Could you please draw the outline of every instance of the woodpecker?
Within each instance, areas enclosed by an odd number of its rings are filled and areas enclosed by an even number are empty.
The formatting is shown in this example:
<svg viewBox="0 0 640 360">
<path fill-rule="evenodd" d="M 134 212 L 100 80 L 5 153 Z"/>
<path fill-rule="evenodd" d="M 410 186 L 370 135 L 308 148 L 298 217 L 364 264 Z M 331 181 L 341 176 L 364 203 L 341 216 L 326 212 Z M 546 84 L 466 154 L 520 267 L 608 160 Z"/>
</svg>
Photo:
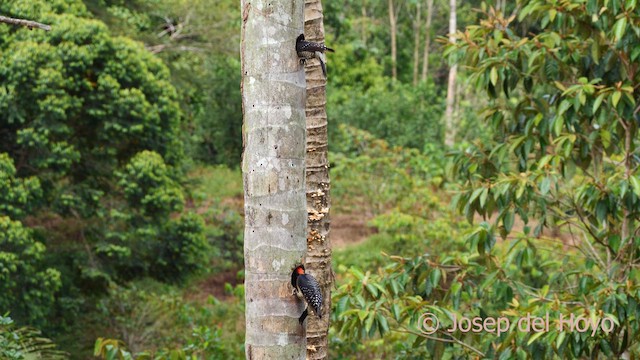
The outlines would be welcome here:
<svg viewBox="0 0 640 360">
<path fill-rule="evenodd" d="M 323 296 L 319 285 L 315 278 L 309 274 L 305 273 L 304 265 L 297 265 L 293 271 L 291 277 L 291 283 L 294 288 L 294 296 L 299 291 L 303 296 L 308 305 L 300 317 L 298 322 L 302 325 L 308 314 L 309 305 L 318 317 L 322 319 L 322 308 Z"/>
<path fill-rule="evenodd" d="M 313 58 L 317 58 L 320 62 L 323 73 L 325 77 L 327 76 L 325 63 L 323 59 L 324 55 L 322 54 L 326 51 L 335 52 L 333 49 L 326 47 L 323 43 L 319 43 L 311 42 L 305 40 L 304 34 L 300 34 L 296 40 L 296 51 L 302 65 L 304 65 L 306 61 Z"/>
</svg>

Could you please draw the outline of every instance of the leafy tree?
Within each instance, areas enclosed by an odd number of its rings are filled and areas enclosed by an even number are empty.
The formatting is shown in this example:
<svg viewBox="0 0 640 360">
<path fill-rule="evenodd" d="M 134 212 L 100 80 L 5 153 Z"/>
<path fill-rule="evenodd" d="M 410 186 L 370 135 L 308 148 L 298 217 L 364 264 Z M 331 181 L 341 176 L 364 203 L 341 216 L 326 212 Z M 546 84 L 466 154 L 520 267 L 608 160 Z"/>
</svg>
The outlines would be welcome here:
<svg viewBox="0 0 640 360">
<path fill-rule="evenodd" d="M 108 177 L 116 166 L 143 149 L 155 149 L 171 163 L 176 163 L 181 155 L 181 145 L 176 139 L 179 123 L 179 113 L 175 91 L 168 80 L 168 72 L 161 62 L 142 49 L 140 45 L 125 38 L 112 38 L 104 25 L 98 22 L 78 17 L 70 6 L 63 14 L 34 12 L 32 16 L 46 16 L 54 26 L 51 32 L 34 32 L 19 30 L 3 37 L 2 48 L 10 56 L 4 56 L 1 64 L 4 94 L 2 101 L 4 132 L 3 150 L 23 160 L 17 165 L 19 173 L 33 174 L 48 171 L 57 175 L 71 174 L 74 183 L 97 181 L 102 177 Z M 14 9 L 6 4 L 4 11 L 11 13 Z M 17 8 L 20 2 L 11 2 Z"/>
<path fill-rule="evenodd" d="M 348 98 L 348 93 L 330 93 L 329 98 L 333 105 L 328 107 L 328 117 L 339 119 L 344 124 L 367 130 L 375 136 L 384 139 L 394 146 L 410 147 L 422 149 L 428 144 L 442 145 L 443 128 L 441 119 L 444 108 L 444 104 L 432 101 L 441 95 L 433 84 L 421 83 L 417 88 L 409 84 L 391 83 L 381 82 L 367 89 L 357 86 L 352 91 L 361 91 L 356 102 Z M 333 127 L 331 135 L 335 137 L 339 136 L 336 132 L 337 128 Z M 335 146 L 336 141 L 332 141 L 330 146 Z"/>
<path fill-rule="evenodd" d="M 0 299 L 0 309 L 11 310 L 16 318 L 31 322 L 41 319 L 49 314 L 55 299 L 55 294 L 61 287 L 60 272 L 52 268 L 47 268 L 44 262 L 45 247 L 42 243 L 35 241 L 30 230 L 26 228 L 18 221 L 14 221 L 5 216 L 0 216 L 0 291 L 3 295 Z"/>
<path fill-rule="evenodd" d="M 637 38 L 634 5 L 616 3 L 609 7 L 598 1 L 567 2 L 560 10 L 543 1 L 530 1 L 519 14 L 520 24 L 512 25 L 515 16 L 506 19 L 491 9 L 482 25 L 470 28 L 459 36 L 466 40 L 459 49 L 466 54 L 465 60 L 472 68 L 474 82 L 495 98 L 484 111 L 502 142 L 491 149 L 476 145 L 458 160 L 459 167 L 467 177 L 470 190 L 461 196 L 459 203 L 468 215 L 476 212 L 485 216 L 497 209 L 501 212 L 498 220 L 504 227 L 503 236 L 512 229 L 514 212 L 526 222 L 534 216 L 540 219 L 533 235 L 538 236 L 543 228 L 561 224 L 588 240 L 598 251 L 589 251 L 589 258 L 606 272 L 620 264 L 619 275 L 627 275 L 638 255 L 636 250 L 640 188 L 637 170 L 637 154 L 638 133 L 636 104 L 637 98 L 633 85 L 637 75 L 634 70 L 639 53 L 632 44 Z M 534 35 L 530 33 L 532 27 L 538 29 Z"/>
<path fill-rule="evenodd" d="M 19 219 L 24 218 L 41 199 L 42 193 L 40 182 L 37 177 L 21 178 L 16 178 L 16 169 L 12 160 L 6 153 L 0 153 L 0 215 L 8 216 L 15 219 Z"/>
<path fill-rule="evenodd" d="M 468 251 L 398 259 L 375 275 L 352 270 L 346 285 L 337 295 L 340 330 L 349 336 L 391 336 L 387 329 L 404 334 L 404 353 L 409 355 L 462 356 L 536 358 L 632 357 L 640 352 L 638 338 L 640 323 L 636 315 L 640 309 L 638 260 L 640 192 L 638 166 L 638 76 L 640 17 L 635 2 L 534 0 L 521 3 L 517 16 L 507 16 L 491 8 L 485 9 L 483 21 L 457 34 L 459 42 L 446 51 L 470 70 L 472 83 L 492 98 L 481 114 L 496 135 L 493 142 L 476 142 L 456 154 L 454 171 L 461 176 L 462 188 L 454 203 L 472 221 L 479 216 L 484 220 L 467 235 Z M 491 333 L 445 332 L 455 317 L 506 317 L 520 319 L 529 315 L 552 318 L 548 332 L 520 331 L 512 327 L 500 336 Z M 607 324 L 607 330 L 599 328 L 592 333 L 557 326 L 561 316 Z M 422 312 L 438 314 L 442 329 L 432 334 L 420 333 Z M 522 231 L 514 231 L 519 220 L 524 224 Z"/>
<path fill-rule="evenodd" d="M 0 3 L 0 13 L 12 16 L 33 18 L 53 25 L 50 32 L 0 26 L 0 131 L 0 190 L 0 214 L 16 219 L 28 218 L 32 231 L 7 218 L 8 241 L 32 244 L 35 261 L 44 262 L 44 243 L 49 247 L 50 263 L 61 272 L 42 272 L 52 279 L 41 279 L 43 301 L 52 308 L 54 290 L 63 285 L 65 296 L 79 296 L 78 288 L 91 293 L 104 291 L 109 281 L 151 275 L 164 280 L 176 280 L 199 268 L 209 259 L 199 253 L 208 249 L 202 221 L 195 215 L 170 216 L 184 207 L 184 197 L 181 182 L 184 162 L 184 151 L 180 132 L 182 115 L 167 67 L 139 43 L 125 37 L 113 37 L 102 22 L 92 19 L 81 1 L 17 1 Z M 31 292 L 30 281 L 39 281 L 37 276 L 13 277 L 9 286 Z M 30 302 L 27 293 L 14 292 L 11 303 L 43 307 L 35 300 Z M 28 322 L 47 315 L 48 311 L 30 311 Z M 13 312 L 21 320 L 24 314 Z M 31 234 L 42 243 L 31 240 Z"/>
<path fill-rule="evenodd" d="M 136 276 L 151 276 L 158 279 L 173 280 L 179 279 L 201 268 L 208 261 L 209 245 L 204 235 L 204 221 L 194 213 L 187 213 L 176 219 L 171 219 L 171 214 L 181 210 L 184 205 L 184 196 L 180 187 L 170 175 L 172 171 L 159 154 L 149 151 L 143 151 L 135 156 L 117 176 L 126 202 L 119 208 L 112 209 L 110 216 L 111 227 L 116 231 L 109 232 L 109 237 L 98 246 L 97 252 L 107 266 L 112 268 L 111 273 L 125 279 L 130 279 Z"/>
<path fill-rule="evenodd" d="M 541 346 L 549 353 L 562 351 L 549 346 L 553 340 L 559 345 L 566 344 L 577 358 L 580 354 L 618 356 L 638 349 L 635 344 L 624 339 L 637 337 L 639 330 L 638 318 L 626 316 L 638 308 L 639 299 L 634 285 L 640 276 L 633 264 L 638 261 L 638 215 L 640 191 L 637 151 L 638 138 L 637 111 L 638 94 L 633 85 L 639 80 L 636 68 L 640 60 L 635 45 L 640 31 L 635 2 L 567 1 L 558 7 L 551 2 L 536 0 L 523 3 L 517 19 L 489 9 L 483 22 L 459 34 L 460 41 L 458 57 L 471 67 L 473 81 L 494 99 L 483 113 L 502 142 L 492 147 L 477 145 L 458 157 L 458 167 L 467 179 L 467 190 L 459 197 L 458 205 L 469 216 L 476 212 L 485 217 L 497 210 L 496 228 L 487 226 L 473 233 L 471 240 L 481 253 L 491 251 L 495 231 L 506 237 L 512 229 L 516 215 L 526 223 L 537 218 L 532 236 L 540 238 L 543 229 L 559 226 L 571 235 L 571 242 L 583 254 L 585 262 L 575 264 L 575 272 L 582 276 L 553 274 L 564 281 L 558 286 L 549 285 L 555 296 L 578 300 L 572 311 L 597 312 L 614 315 L 619 325 L 611 334 L 579 342 L 552 332 L 540 343 L 524 343 L 525 337 L 518 337 L 522 347 Z M 518 258 L 520 265 L 533 265 L 536 257 Z M 528 241 L 529 254 L 537 252 L 536 242 Z M 619 286 L 627 280 L 629 286 Z"/>
<path fill-rule="evenodd" d="M 0 309 L 12 311 L 15 317 L 23 321 L 32 321 L 39 320 L 50 313 L 55 298 L 55 294 L 61 287 L 60 273 L 55 269 L 47 267 L 44 260 L 45 248 L 44 244 L 34 239 L 32 231 L 24 226 L 20 221 L 14 220 L 24 218 L 29 212 L 31 206 L 38 200 L 42 193 L 38 179 L 32 177 L 24 179 L 16 178 L 16 170 L 11 159 L 3 152 L 0 156 L 0 291 L 3 295 L 0 299 Z"/>
<path fill-rule="evenodd" d="M 126 165 L 124 171 L 119 174 L 119 184 L 124 193 L 124 197 L 127 201 L 127 205 L 131 208 L 140 210 L 140 215 L 152 218 L 164 218 L 172 212 L 181 210 L 184 203 L 184 196 L 179 185 L 170 175 L 170 171 L 163 159 L 159 154 L 149 151 L 143 151 L 132 158 L 130 163 Z"/>
<path fill-rule="evenodd" d="M 242 118 L 240 88 L 240 66 L 238 49 L 240 16 L 236 1 L 200 0 L 111 1 L 85 0 L 92 13 L 107 23 L 112 31 L 142 41 L 148 50 L 156 54 L 170 70 L 172 82 L 178 91 L 179 101 L 186 120 L 182 127 L 181 137 L 185 144 L 187 153 L 196 160 L 208 163 L 220 163 L 235 166 L 239 163 L 242 146 L 241 139 Z M 217 11 L 209 11 L 213 6 Z"/>
</svg>

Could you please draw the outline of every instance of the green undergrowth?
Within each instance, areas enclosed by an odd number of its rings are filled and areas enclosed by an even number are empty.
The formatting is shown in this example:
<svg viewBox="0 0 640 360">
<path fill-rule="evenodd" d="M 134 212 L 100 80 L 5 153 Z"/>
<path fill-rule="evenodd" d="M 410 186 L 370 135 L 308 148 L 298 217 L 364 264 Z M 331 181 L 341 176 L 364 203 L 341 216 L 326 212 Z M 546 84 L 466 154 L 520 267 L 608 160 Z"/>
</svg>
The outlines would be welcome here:
<svg viewBox="0 0 640 360">
<path fill-rule="evenodd" d="M 243 197 L 242 176 L 239 168 L 232 168 L 222 165 L 198 165 L 188 174 L 193 186 L 192 192 L 195 199 L 201 202 L 205 200 L 216 203 L 224 199 Z"/>
</svg>

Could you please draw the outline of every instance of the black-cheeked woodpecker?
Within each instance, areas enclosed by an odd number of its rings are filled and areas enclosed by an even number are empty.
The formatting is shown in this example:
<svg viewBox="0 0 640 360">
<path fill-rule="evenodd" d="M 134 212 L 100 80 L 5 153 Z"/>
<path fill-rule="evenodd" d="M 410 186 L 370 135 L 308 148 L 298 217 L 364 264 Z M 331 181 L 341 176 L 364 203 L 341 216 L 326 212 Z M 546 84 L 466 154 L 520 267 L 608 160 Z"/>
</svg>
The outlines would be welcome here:
<svg viewBox="0 0 640 360">
<path fill-rule="evenodd" d="M 305 273 L 304 265 L 297 265 L 293 271 L 291 277 L 291 283 L 294 288 L 294 295 L 299 292 L 303 295 L 304 299 L 308 305 L 300 317 L 298 322 L 302 325 L 308 314 L 308 308 L 311 307 L 316 315 L 320 318 L 322 318 L 322 310 L 323 296 L 319 284 L 313 276 Z"/>
<path fill-rule="evenodd" d="M 323 57 L 325 51 L 331 52 L 335 52 L 334 50 L 326 46 L 322 43 L 318 43 L 307 41 L 305 39 L 304 34 L 300 34 L 296 40 L 296 50 L 297 54 L 300 59 L 300 63 L 304 65 L 306 61 L 310 59 L 317 58 L 320 62 L 320 63 L 325 79 L 327 75 L 326 70 L 326 66 Z"/>
</svg>

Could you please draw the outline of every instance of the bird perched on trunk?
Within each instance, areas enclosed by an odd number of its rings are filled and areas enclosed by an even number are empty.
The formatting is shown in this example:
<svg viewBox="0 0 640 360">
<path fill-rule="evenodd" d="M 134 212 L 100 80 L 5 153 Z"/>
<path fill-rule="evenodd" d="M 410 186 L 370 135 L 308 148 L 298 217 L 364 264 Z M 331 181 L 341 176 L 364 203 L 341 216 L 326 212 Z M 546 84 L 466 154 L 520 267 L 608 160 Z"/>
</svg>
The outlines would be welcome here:
<svg viewBox="0 0 640 360">
<path fill-rule="evenodd" d="M 306 61 L 310 59 L 317 58 L 320 62 L 323 73 L 326 79 L 327 74 L 326 71 L 326 67 L 324 59 L 324 51 L 332 52 L 336 52 L 334 50 L 326 46 L 322 43 L 318 43 L 307 41 L 305 39 L 304 34 L 300 34 L 296 41 L 296 50 L 297 54 L 300 59 L 300 63 L 304 65 Z"/>
<path fill-rule="evenodd" d="M 291 275 L 291 283 L 294 288 L 294 296 L 299 292 L 303 295 L 304 299 L 308 305 L 300 317 L 298 322 L 302 325 L 308 314 L 309 305 L 318 317 L 322 319 L 322 308 L 323 296 L 319 285 L 315 278 L 309 274 L 304 273 L 306 272 L 303 264 L 296 266 Z"/>
</svg>

